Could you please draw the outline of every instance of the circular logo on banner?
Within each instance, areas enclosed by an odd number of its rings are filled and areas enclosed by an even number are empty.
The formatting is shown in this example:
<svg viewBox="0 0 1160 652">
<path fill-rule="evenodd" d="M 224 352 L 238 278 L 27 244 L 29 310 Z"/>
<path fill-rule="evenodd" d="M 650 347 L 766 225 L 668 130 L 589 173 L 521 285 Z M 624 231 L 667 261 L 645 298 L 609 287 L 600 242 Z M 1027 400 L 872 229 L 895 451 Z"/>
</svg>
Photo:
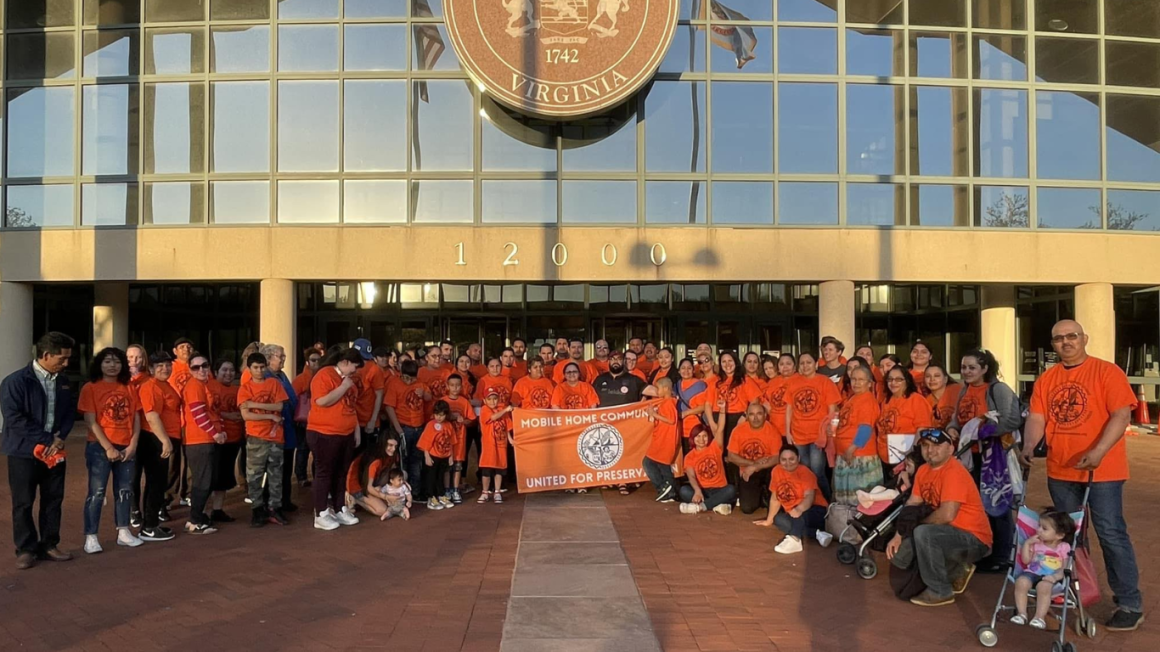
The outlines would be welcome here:
<svg viewBox="0 0 1160 652">
<path fill-rule="evenodd" d="M 650 79 L 671 45 L 676 29 L 680 0 L 444 0 L 445 21 L 455 51 L 466 72 L 494 98 L 521 112 L 551 117 L 567 118 L 593 114 L 623 102 Z"/>
<path fill-rule="evenodd" d="M 577 442 L 577 452 L 582 462 L 587 466 L 595 470 L 604 470 L 610 468 L 620 461 L 624 451 L 624 444 L 622 435 L 613 425 L 599 423 L 587 427 L 579 436 Z"/>
</svg>

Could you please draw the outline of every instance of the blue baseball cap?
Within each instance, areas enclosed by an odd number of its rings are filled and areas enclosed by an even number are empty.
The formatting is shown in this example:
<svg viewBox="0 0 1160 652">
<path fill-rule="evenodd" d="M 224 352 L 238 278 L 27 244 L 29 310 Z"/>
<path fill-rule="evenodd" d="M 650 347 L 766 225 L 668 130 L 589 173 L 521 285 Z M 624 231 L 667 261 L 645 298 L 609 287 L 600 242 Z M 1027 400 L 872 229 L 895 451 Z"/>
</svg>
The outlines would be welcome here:
<svg viewBox="0 0 1160 652">
<path fill-rule="evenodd" d="M 355 350 L 359 352 L 363 359 L 367 361 L 372 360 L 374 356 L 372 352 L 373 348 L 371 343 L 368 339 L 362 338 L 354 340 L 352 347 Z"/>
</svg>

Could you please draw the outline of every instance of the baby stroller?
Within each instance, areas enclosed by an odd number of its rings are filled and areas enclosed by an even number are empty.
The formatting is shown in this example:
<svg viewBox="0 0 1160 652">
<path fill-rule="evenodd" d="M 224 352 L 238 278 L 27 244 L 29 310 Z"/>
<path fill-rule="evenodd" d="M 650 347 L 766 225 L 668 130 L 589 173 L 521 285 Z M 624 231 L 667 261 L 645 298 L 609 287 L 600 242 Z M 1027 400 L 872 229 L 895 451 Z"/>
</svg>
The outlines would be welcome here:
<svg viewBox="0 0 1160 652">
<path fill-rule="evenodd" d="M 1081 596 L 1079 577 L 1076 568 L 1076 549 L 1085 544 L 1088 519 L 1088 502 L 1091 486 L 1091 473 L 1079 511 L 1070 514 L 1076 525 L 1075 535 L 1069 543 L 1071 547 L 1064 569 L 1064 579 L 1061 587 L 1057 584 L 1055 588 L 1059 593 L 1052 602 L 1051 610 L 1057 612 L 1060 623 L 1058 639 L 1052 642 L 1052 652 L 1076 652 L 1076 645 L 1065 640 L 1069 610 L 1079 610 L 1074 625 L 1076 633 L 1094 639 L 1097 633 L 1097 625 L 1094 619 L 1086 614 Z M 1004 601 L 1009 587 L 1013 587 L 1018 575 L 1025 571 L 1020 552 L 1025 541 L 1036 533 L 1039 523 L 1039 514 L 1020 504 L 1017 520 L 1012 564 L 1006 576 L 990 622 L 979 625 L 976 632 L 979 642 L 986 647 L 994 647 L 998 642 L 998 633 L 995 629 L 1000 613 L 1016 611 L 1014 605 L 1005 605 Z M 1034 604 L 1036 590 L 1033 586 L 1029 594 L 1030 603 Z"/>
<path fill-rule="evenodd" d="M 900 493 L 892 491 L 887 495 L 892 497 L 882 500 L 873 501 L 868 505 L 859 504 L 857 511 L 847 522 L 838 539 L 843 542 L 838 546 L 837 555 L 839 562 L 846 565 L 855 564 L 857 573 L 862 579 L 873 579 L 878 573 L 877 561 L 866 550 L 871 549 L 882 551 L 894 532 L 894 522 L 901 513 L 903 507 L 910 496 L 910 491 Z M 846 535 L 852 529 L 861 539 L 861 543 L 857 545 L 846 542 Z M 866 492 L 859 492 L 860 497 Z"/>
</svg>

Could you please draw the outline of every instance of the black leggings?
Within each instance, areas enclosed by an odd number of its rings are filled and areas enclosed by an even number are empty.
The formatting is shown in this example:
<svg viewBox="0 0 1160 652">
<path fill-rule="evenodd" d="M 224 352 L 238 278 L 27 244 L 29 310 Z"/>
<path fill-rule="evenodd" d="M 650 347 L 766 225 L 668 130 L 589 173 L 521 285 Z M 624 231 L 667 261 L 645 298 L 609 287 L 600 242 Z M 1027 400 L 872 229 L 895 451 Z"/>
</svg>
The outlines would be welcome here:
<svg viewBox="0 0 1160 652">
<path fill-rule="evenodd" d="M 144 528 L 156 528 L 159 524 L 159 512 L 165 505 L 165 494 L 170 460 L 161 457 L 162 445 L 153 433 L 141 430 L 137 452 L 137 473 L 144 473 L 144 491 L 140 490 L 141 484 L 139 479 L 134 485 L 138 500 L 134 506 L 142 511 L 143 524 Z M 180 442 L 170 441 L 175 451 L 180 449 Z"/>
<path fill-rule="evenodd" d="M 424 491 L 429 498 L 437 498 L 444 495 L 443 478 L 444 473 L 448 471 L 449 467 L 449 459 L 432 456 L 433 466 L 428 466 L 424 465 L 422 471 Z"/>
<path fill-rule="evenodd" d="M 727 451 L 732 432 L 738 424 L 745 417 L 744 413 L 726 413 L 726 418 L 722 436 L 721 447 L 722 451 Z M 738 467 L 732 463 L 726 462 L 725 465 L 727 481 L 735 487 L 738 487 L 740 482 L 740 473 Z"/>
</svg>

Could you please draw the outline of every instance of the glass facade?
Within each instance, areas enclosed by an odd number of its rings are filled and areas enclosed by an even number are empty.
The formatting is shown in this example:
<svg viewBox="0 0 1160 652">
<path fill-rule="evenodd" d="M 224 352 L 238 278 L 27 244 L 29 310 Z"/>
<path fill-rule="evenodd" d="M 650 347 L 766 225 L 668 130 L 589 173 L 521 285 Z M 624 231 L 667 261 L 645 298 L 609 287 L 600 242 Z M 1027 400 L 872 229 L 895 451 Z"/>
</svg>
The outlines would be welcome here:
<svg viewBox="0 0 1160 652">
<path fill-rule="evenodd" d="M 601 116 L 561 123 L 517 115 L 488 99 L 462 73 L 443 24 L 440 0 L 3 0 L 3 193 L 7 228 L 237 224 L 470 224 L 681 225 L 1160 230 L 1160 7 L 1152 0 L 846 0 L 731 0 L 727 12 L 694 0 L 684 2 L 677 36 L 654 81 L 628 103 Z M 723 48 L 733 38 L 752 47 Z"/>
</svg>

